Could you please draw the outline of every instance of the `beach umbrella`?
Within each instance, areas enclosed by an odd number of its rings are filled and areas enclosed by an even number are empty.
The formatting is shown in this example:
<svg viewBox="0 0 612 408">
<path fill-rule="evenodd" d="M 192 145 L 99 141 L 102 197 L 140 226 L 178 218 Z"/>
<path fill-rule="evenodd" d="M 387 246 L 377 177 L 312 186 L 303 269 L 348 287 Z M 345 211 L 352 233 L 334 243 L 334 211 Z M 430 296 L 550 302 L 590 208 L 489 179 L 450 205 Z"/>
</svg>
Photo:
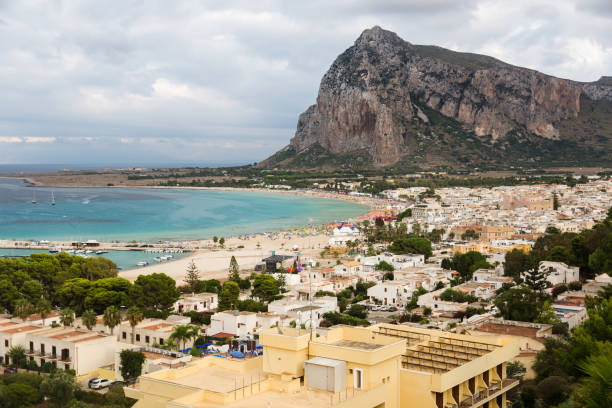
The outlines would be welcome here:
<svg viewBox="0 0 612 408">
<path fill-rule="evenodd" d="M 235 358 L 243 358 L 245 357 L 243 353 L 239 351 L 234 351 L 230 353 L 231 356 Z"/>
</svg>

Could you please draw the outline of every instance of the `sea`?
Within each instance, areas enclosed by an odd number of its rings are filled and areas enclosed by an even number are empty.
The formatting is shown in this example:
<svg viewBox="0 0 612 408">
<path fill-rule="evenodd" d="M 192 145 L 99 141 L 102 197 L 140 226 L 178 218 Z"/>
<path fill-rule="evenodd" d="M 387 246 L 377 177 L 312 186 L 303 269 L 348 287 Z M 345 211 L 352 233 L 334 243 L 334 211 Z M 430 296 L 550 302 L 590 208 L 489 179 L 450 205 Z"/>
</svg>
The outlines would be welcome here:
<svg viewBox="0 0 612 408">
<path fill-rule="evenodd" d="M 15 178 L 0 178 L 0 240 L 57 240 L 84 241 L 88 240 L 156 242 L 199 239 L 269 232 L 293 228 L 309 224 L 319 224 L 347 219 L 361 214 L 369 210 L 365 205 L 338 200 L 259 192 L 179 189 L 127 188 L 81 188 L 31 187 L 23 180 Z"/>
</svg>

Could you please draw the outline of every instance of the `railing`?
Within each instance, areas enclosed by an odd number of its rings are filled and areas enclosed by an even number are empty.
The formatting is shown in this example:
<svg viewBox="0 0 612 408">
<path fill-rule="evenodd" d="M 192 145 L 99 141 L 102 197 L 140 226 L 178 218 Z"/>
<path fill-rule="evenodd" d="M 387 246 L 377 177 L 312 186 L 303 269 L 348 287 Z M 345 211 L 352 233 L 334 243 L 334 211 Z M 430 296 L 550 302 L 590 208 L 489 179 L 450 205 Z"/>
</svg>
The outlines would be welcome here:
<svg viewBox="0 0 612 408">
<path fill-rule="evenodd" d="M 64 355 L 60 357 L 59 360 L 65 362 L 69 362 L 71 361 L 71 357 L 68 355 L 66 356 Z"/>
<path fill-rule="evenodd" d="M 29 349 L 25 351 L 25 354 L 28 355 L 35 355 L 39 353 L 41 351 L 37 350 Z"/>
<path fill-rule="evenodd" d="M 517 384 L 520 380 L 512 378 L 508 378 L 499 383 L 499 382 L 493 385 L 488 388 L 483 390 L 476 393 L 472 396 L 466 398 L 459 403 L 459 408 L 467 408 L 477 404 L 497 393 L 501 391 L 505 391 L 509 388 Z"/>
<path fill-rule="evenodd" d="M 55 360 L 58 358 L 57 355 L 57 354 L 52 353 L 48 353 L 43 356 L 48 359 Z"/>
</svg>

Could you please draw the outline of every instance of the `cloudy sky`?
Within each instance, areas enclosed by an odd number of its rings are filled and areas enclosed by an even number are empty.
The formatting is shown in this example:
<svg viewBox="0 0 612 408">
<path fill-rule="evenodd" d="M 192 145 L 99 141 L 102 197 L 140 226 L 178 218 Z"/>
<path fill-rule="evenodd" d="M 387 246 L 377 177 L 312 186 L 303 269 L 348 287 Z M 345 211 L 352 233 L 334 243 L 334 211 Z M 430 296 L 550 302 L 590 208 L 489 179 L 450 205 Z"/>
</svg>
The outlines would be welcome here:
<svg viewBox="0 0 612 408">
<path fill-rule="evenodd" d="M 189 1 L 120 0 L 62 1 L 0 0 L 0 163 L 99 163 L 103 164 L 176 163 L 243 163 L 261 160 L 286 144 L 294 132 L 298 115 L 314 102 L 321 77 L 338 54 L 351 45 L 363 30 L 376 24 L 396 32 L 407 41 L 419 44 L 434 44 L 458 50 L 488 54 L 510 63 L 530 67 L 552 75 L 585 81 L 597 80 L 601 75 L 612 75 L 612 3 L 608 0 L 429 0 Z"/>
</svg>

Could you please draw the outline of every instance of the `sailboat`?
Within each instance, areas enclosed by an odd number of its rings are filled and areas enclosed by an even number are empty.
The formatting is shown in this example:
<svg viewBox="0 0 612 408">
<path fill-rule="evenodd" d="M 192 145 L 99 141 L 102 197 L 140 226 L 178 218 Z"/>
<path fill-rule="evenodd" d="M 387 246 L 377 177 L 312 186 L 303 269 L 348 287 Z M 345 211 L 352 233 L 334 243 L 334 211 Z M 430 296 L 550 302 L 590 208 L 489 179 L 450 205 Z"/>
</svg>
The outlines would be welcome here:
<svg viewBox="0 0 612 408">
<path fill-rule="evenodd" d="M 56 204 L 54 196 L 54 192 L 52 192 L 51 196 L 52 194 L 51 201 L 51 205 L 55 205 Z"/>
<path fill-rule="evenodd" d="M 33 194 L 32 203 L 35 204 L 37 203 L 35 193 L 35 191 L 33 191 Z"/>
</svg>

